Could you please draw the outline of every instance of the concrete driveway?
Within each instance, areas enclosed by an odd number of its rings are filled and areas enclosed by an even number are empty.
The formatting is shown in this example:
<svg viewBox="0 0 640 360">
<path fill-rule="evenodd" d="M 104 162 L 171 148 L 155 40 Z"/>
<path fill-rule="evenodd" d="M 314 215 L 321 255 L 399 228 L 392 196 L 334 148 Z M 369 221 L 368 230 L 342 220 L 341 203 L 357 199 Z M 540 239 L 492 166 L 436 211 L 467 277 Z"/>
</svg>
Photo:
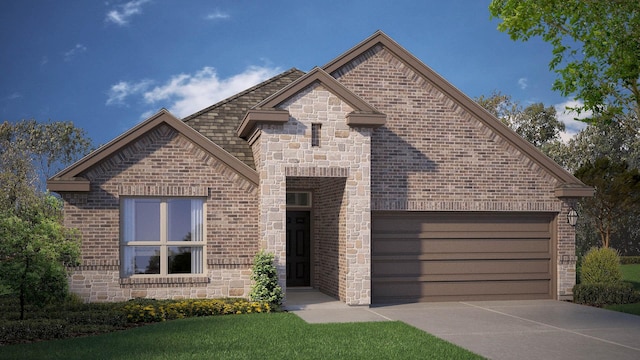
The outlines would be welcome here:
<svg viewBox="0 0 640 360">
<path fill-rule="evenodd" d="M 425 303 L 374 307 L 368 310 L 390 320 L 399 320 L 486 357 L 492 359 L 633 359 L 640 359 L 640 316 L 626 314 L 564 302 L 549 300 L 536 300 L 534 301 L 504 301 Z"/>
</svg>

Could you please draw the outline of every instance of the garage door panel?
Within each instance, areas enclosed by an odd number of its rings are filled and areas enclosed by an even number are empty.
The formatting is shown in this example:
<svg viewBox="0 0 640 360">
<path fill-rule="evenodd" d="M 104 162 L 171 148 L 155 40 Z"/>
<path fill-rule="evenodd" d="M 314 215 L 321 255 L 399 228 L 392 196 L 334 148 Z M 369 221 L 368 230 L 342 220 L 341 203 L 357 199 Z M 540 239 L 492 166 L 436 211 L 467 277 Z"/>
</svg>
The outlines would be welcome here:
<svg viewBox="0 0 640 360">
<path fill-rule="evenodd" d="M 419 301 L 453 301 L 476 300 L 541 299 L 546 299 L 550 289 L 550 282 L 543 280 L 514 280 L 516 281 L 454 282 L 419 282 L 415 281 L 405 282 L 380 282 L 374 283 L 375 287 L 380 289 L 381 293 L 387 294 L 378 299 L 379 303 L 389 303 Z"/>
<path fill-rule="evenodd" d="M 525 218 L 521 214 L 513 213 L 481 213 L 468 215 L 471 213 L 454 213 L 434 214 L 430 215 L 430 222 L 425 223 L 423 219 L 422 213 L 417 212 L 415 213 L 405 213 L 400 217 L 392 215 L 384 218 L 378 218 L 376 224 L 373 224 L 373 230 L 382 234 L 390 232 L 404 233 L 437 232 L 457 232 L 461 231 L 466 232 L 470 231 L 479 232 L 495 232 L 497 226 L 501 231 L 526 232 L 538 231 L 545 232 L 550 231 L 547 225 L 553 217 L 551 215 L 544 213 L 537 214 L 533 213 L 527 213 L 531 217 Z"/>
<path fill-rule="evenodd" d="M 470 239 L 445 239 L 441 238 L 435 239 L 396 239 L 380 238 L 376 236 L 376 240 L 373 245 L 373 252 L 381 254 L 411 254 L 434 253 L 487 252 L 487 249 L 491 249 L 491 252 L 515 253 L 528 252 L 549 252 L 549 235 L 545 238 L 523 238 L 489 239 L 476 238 Z"/>
<path fill-rule="evenodd" d="M 513 260 L 468 260 L 430 261 L 381 261 L 375 262 L 372 266 L 372 275 L 378 277 L 401 276 L 418 276 L 423 275 L 430 277 L 437 275 L 467 276 L 472 275 L 476 277 L 480 277 L 491 274 L 504 276 L 509 275 L 545 274 L 546 279 L 550 279 L 549 258 L 543 258 L 541 259 Z"/>
<path fill-rule="evenodd" d="M 374 213 L 372 219 L 372 302 L 378 303 L 413 301 L 533 299 L 552 298 L 552 258 L 551 225 L 554 215 L 543 213 L 430 213 L 426 212 Z"/>
<path fill-rule="evenodd" d="M 440 231 L 428 231 L 412 232 L 402 229 L 387 233 L 381 232 L 377 233 L 377 237 L 380 239 L 399 240 L 430 239 L 461 239 L 469 237 L 469 231 L 458 228 L 454 231 Z M 474 238 L 483 239 L 519 239 L 526 236 L 534 238 L 549 238 L 550 234 L 548 230 L 544 231 L 506 231 L 502 230 L 497 232 L 495 226 L 492 230 L 482 231 L 473 230 Z"/>
</svg>

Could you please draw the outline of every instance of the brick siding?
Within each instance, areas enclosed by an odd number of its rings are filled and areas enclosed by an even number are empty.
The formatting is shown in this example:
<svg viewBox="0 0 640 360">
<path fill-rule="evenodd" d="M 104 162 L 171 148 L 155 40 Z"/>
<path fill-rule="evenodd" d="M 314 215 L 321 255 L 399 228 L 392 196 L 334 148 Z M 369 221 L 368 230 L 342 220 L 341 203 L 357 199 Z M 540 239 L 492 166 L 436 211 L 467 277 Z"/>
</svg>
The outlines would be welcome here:
<svg viewBox="0 0 640 360">
<path fill-rule="evenodd" d="M 518 211 L 555 213 L 557 251 L 558 297 L 568 296 L 575 281 L 574 230 L 562 218 L 569 208 L 553 194 L 558 181 L 523 153 L 461 107 L 388 51 L 378 44 L 332 74 L 348 88 L 387 115 L 387 124 L 373 132 L 371 143 L 371 182 L 372 210 L 411 211 Z"/>
<path fill-rule="evenodd" d="M 173 298 L 200 297 L 247 296 L 251 283 L 249 279 L 251 262 L 258 249 L 257 198 L 257 187 L 167 125 L 161 125 L 86 172 L 83 176 L 91 181 L 91 192 L 87 194 L 64 193 L 66 225 L 80 229 L 82 236 L 82 265 L 74 270 L 70 283 L 71 290 L 89 301 L 107 301 L 124 300 L 135 297 Z M 206 198 L 206 257 L 207 263 L 205 275 L 190 277 L 159 277 L 120 279 L 119 270 L 119 218 L 120 196 L 186 196 Z"/>
</svg>

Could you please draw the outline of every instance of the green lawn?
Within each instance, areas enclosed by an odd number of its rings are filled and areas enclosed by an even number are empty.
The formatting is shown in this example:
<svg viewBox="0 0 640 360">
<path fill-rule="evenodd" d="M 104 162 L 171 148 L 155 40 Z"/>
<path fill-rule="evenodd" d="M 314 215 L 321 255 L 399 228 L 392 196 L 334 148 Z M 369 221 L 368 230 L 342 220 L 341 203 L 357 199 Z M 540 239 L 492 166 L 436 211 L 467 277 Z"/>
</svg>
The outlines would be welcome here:
<svg viewBox="0 0 640 360">
<path fill-rule="evenodd" d="M 640 290 L 640 264 L 628 264 L 624 265 L 621 265 L 621 271 L 623 276 L 623 280 L 629 282 L 633 284 L 636 290 Z"/>
<path fill-rule="evenodd" d="M 640 264 L 626 264 L 621 266 L 621 271 L 623 276 L 623 280 L 632 283 L 636 290 L 640 291 Z M 607 309 L 622 312 L 638 315 L 640 316 L 640 302 L 635 304 L 613 305 L 604 306 Z"/>
<path fill-rule="evenodd" d="M 41 342 L 37 343 L 5 346 L 0 350 L 2 359 L 150 359 L 475 359 L 481 357 L 400 322 L 347 323 L 343 324 L 308 324 L 292 313 L 272 313 L 268 314 L 234 315 L 192 318 L 165 322 L 97 336 Z"/>
</svg>

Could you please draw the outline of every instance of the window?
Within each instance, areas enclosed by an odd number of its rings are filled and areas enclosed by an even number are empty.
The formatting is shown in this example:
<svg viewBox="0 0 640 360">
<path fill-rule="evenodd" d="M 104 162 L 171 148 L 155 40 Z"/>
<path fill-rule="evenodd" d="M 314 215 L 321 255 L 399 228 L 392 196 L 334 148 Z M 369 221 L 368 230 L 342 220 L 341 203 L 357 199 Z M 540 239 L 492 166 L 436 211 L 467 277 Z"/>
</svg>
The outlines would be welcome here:
<svg viewBox="0 0 640 360">
<path fill-rule="evenodd" d="M 203 218 L 204 200 L 188 198 L 123 198 L 121 210 L 121 253 L 122 273 L 123 277 L 142 274 L 151 275 L 197 274 L 203 274 L 204 250 L 205 244 Z"/>
<path fill-rule="evenodd" d="M 286 205 L 288 206 L 311 207 L 311 192 L 287 192 L 286 197 Z"/>
<path fill-rule="evenodd" d="M 321 124 L 312 124 L 311 135 L 311 143 L 312 147 L 318 147 L 320 146 L 321 128 Z"/>
</svg>

